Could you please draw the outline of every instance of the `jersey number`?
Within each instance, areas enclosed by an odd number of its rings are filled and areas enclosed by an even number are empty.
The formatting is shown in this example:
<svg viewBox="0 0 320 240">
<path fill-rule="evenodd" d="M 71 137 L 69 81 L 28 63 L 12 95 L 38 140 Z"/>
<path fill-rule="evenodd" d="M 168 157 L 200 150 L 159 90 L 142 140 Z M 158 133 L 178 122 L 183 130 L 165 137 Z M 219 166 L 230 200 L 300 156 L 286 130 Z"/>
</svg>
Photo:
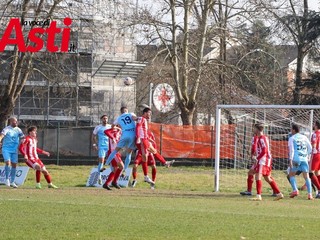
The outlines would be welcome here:
<svg viewBox="0 0 320 240">
<path fill-rule="evenodd" d="M 127 117 L 121 119 L 125 125 L 130 124 L 132 121 L 130 117 L 129 116 L 125 116 Z"/>
<path fill-rule="evenodd" d="M 297 149 L 298 151 L 302 150 L 306 150 L 307 148 L 306 143 L 305 142 L 297 141 L 296 145 L 297 143 Z"/>
</svg>

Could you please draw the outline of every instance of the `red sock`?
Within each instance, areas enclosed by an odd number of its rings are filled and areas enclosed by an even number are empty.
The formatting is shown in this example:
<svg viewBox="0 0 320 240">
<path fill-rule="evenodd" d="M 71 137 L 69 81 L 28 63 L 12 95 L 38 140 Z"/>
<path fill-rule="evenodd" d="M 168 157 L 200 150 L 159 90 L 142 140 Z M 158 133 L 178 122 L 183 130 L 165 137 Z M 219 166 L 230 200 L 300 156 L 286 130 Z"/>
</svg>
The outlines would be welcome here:
<svg viewBox="0 0 320 240">
<path fill-rule="evenodd" d="M 147 162 L 142 162 L 142 167 L 144 175 L 145 176 L 149 175 L 148 174 L 148 167 Z"/>
<path fill-rule="evenodd" d="M 108 177 L 104 185 L 105 186 L 111 185 L 110 184 L 114 178 L 115 173 L 113 172 L 111 172 Z"/>
<path fill-rule="evenodd" d="M 41 176 L 41 172 L 38 170 L 36 170 L 36 183 L 40 183 Z"/>
<path fill-rule="evenodd" d="M 261 195 L 262 191 L 262 181 L 261 180 L 257 180 L 256 183 L 257 194 L 260 195 Z"/>
<path fill-rule="evenodd" d="M 51 183 L 51 177 L 49 173 L 48 175 L 44 175 L 45 179 L 46 179 L 47 183 Z"/>
<path fill-rule="evenodd" d="M 280 191 L 275 181 L 274 180 L 270 183 L 269 183 L 272 189 L 273 189 L 273 193 L 278 194 L 280 193 Z"/>
<path fill-rule="evenodd" d="M 152 169 L 152 181 L 155 181 L 156 177 L 156 172 L 157 172 L 155 167 L 153 168 Z"/>
<path fill-rule="evenodd" d="M 122 171 L 122 169 L 118 168 L 115 173 L 113 182 L 116 183 L 117 183 L 117 182 Z"/>
<path fill-rule="evenodd" d="M 254 180 L 254 176 L 252 175 L 248 175 L 247 182 L 247 190 L 248 192 L 252 192 L 252 187 Z"/>
<path fill-rule="evenodd" d="M 133 168 L 133 172 L 132 173 L 133 179 L 136 179 L 137 177 L 137 169 L 135 168 Z"/>
<path fill-rule="evenodd" d="M 312 173 L 311 180 L 314 185 L 315 185 L 318 190 L 320 190 L 320 184 L 318 178 L 319 180 L 319 175 L 318 177 L 313 174 Z"/>
<path fill-rule="evenodd" d="M 158 160 L 163 164 L 167 163 L 165 162 L 167 161 L 163 158 L 162 154 L 161 156 L 158 152 L 155 154 L 154 153 L 154 157 Z"/>
</svg>

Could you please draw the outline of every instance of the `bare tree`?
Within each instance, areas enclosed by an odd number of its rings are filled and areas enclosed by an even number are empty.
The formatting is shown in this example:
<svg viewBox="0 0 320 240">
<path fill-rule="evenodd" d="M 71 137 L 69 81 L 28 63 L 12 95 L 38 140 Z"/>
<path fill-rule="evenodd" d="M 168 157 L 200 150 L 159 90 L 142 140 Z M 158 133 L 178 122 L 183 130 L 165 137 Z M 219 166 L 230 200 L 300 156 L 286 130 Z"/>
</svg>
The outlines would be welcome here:
<svg viewBox="0 0 320 240">
<path fill-rule="evenodd" d="M 289 33 L 293 42 L 297 47 L 297 62 L 295 78 L 295 85 L 293 91 L 293 104 L 301 104 L 301 91 L 304 85 L 302 76 L 303 70 L 304 59 L 314 44 L 316 40 L 320 35 L 320 15 L 314 11 L 310 11 L 308 4 L 308 0 L 299 1 L 291 0 L 284 0 L 275 2 L 263 0 L 254 0 L 252 1 L 258 8 L 259 6 L 261 12 L 267 13 L 271 16 L 278 22 L 278 26 L 281 26 L 285 33 Z"/>
</svg>

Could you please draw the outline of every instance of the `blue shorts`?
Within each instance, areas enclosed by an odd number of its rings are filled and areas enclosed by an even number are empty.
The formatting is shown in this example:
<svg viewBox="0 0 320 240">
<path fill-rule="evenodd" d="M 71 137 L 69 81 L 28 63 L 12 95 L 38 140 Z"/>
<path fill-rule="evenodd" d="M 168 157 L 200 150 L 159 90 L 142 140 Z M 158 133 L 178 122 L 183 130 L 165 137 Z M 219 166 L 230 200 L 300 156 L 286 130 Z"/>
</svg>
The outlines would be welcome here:
<svg viewBox="0 0 320 240">
<path fill-rule="evenodd" d="M 108 147 L 99 147 L 98 152 L 98 157 L 101 158 L 105 158 L 108 151 Z"/>
<path fill-rule="evenodd" d="M 308 162 L 304 162 L 305 161 L 301 162 L 293 162 L 293 166 L 291 170 L 289 171 L 294 172 L 300 171 L 303 172 L 307 172 L 308 174 L 309 170 L 309 167 Z"/>
<path fill-rule="evenodd" d="M 136 149 L 135 140 L 135 135 L 122 135 L 117 145 L 118 148 L 122 148 L 126 147 L 130 149 L 134 150 Z"/>
<path fill-rule="evenodd" d="M 7 151 L 7 150 L 2 149 L 2 153 L 4 160 L 4 162 L 11 161 L 13 163 L 18 163 L 18 152 Z"/>
</svg>

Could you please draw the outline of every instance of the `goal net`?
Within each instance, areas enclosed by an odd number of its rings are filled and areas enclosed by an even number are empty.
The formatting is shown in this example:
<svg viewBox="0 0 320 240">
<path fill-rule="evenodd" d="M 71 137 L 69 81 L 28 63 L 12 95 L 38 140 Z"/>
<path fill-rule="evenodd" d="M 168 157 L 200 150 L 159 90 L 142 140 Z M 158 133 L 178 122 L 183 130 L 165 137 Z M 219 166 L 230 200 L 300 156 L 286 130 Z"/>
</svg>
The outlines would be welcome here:
<svg viewBox="0 0 320 240">
<path fill-rule="evenodd" d="M 290 186 L 286 178 L 286 171 L 288 167 L 288 139 L 292 123 L 300 125 L 300 132 L 310 138 L 315 120 L 320 119 L 320 106 L 306 105 L 302 105 L 298 106 L 294 105 L 218 105 L 216 112 L 215 160 L 215 191 L 240 191 L 246 190 L 246 185 L 247 173 L 252 164 L 251 157 L 251 143 L 253 135 L 253 125 L 261 122 L 264 126 L 264 132 L 269 138 L 270 148 L 273 161 L 273 169 L 272 174 L 281 189 L 288 189 Z M 263 183 L 264 187 L 269 188 L 269 184 Z"/>
</svg>

